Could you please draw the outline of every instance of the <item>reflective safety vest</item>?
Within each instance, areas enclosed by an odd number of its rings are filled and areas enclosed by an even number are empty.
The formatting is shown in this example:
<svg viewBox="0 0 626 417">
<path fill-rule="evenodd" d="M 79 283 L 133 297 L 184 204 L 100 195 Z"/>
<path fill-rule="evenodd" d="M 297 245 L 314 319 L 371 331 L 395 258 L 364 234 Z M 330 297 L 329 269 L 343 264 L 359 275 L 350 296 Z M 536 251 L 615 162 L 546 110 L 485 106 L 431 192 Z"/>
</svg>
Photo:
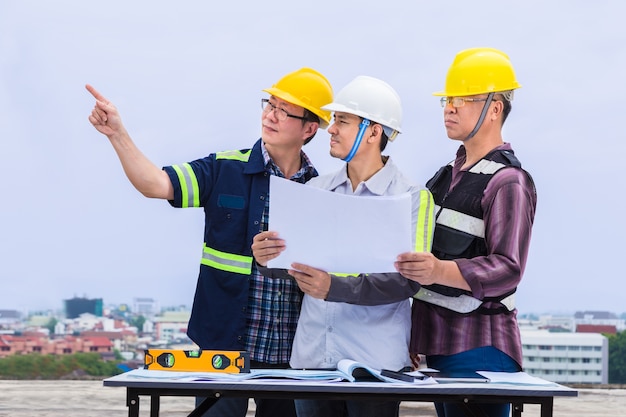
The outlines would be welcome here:
<svg viewBox="0 0 626 417">
<path fill-rule="evenodd" d="M 485 190 L 489 182 L 498 171 L 506 168 L 521 169 L 521 164 L 511 150 L 496 150 L 487 155 L 467 171 L 463 173 L 463 177 L 450 193 L 449 189 L 452 179 L 453 162 L 441 168 L 426 185 L 432 193 L 435 201 L 435 215 L 436 221 L 432 252 L 438 259 L 447 260 L 462 258 L 469 258 L 488 255 L 485 240 L 485 227 L 481 202 Z M 470 292 L 463 290 L 438 284 L 433 284 L 421 288 L 413 298 L 438 305 L 460 313 L 469 313 L 475 311 L 485 314 L 496 314 L 510 311 L 515 308 L 514 291 L 498 297 L 487 297 L 482 300 L 472 297 Z M 496 308 L 482 306 L 487 302 L 497 302 L 501 306 Z"/>
</svg>

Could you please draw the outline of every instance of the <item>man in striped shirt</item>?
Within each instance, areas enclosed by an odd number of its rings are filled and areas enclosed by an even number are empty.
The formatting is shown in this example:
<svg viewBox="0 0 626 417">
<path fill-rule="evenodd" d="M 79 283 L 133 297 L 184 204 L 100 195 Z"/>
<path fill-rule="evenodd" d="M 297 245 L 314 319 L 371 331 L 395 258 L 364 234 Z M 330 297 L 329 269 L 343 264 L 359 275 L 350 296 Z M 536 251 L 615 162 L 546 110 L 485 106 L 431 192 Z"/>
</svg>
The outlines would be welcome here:
<svg viewBox="0 0 626 417">
<path fill-rule="evenodd" d="M 444 123 L 449 138 L 462 142 L 455 160 L 442 168 L 427 184 L 434 197 L 436 222 L 432 253 L 404 253 L 397 258 L 397 270 L 406 277 L 423 285 L 414 300 L 411 351 L 413 355 L 425 354 L 428 367 L 447 372 L 474 370 L 514 372 L 522 370 L 522 352 L 520 335 L 512 296 L 521 280 L 526 263 L 536 205 L 536 192 L 532 177 L 523 170 L 510 145 L 503 140 L 501 128 L 510 110 L 513 91 L 519 87 L 508 55 L 491 48 L 474 48 L 459 52 L 448 72 L 445 90 L 437 93 L 444 108 Z M 447 403 L 436 403 L 438 417 L 453 417 L 466 415 L 458 405 Z M 503 417 L 509 415 L 510 405 L 479 404 L 485 415 Z"/>
</svg>

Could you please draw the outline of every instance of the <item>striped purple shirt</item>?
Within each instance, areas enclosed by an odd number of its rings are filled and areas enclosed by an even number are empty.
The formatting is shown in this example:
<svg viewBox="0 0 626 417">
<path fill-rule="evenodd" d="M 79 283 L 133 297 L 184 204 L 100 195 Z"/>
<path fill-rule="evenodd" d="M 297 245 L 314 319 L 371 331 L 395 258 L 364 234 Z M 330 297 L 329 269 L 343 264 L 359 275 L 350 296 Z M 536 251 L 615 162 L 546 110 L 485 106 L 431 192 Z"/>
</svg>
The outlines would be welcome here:
<svg viewBox="0 0 626 417">
<path fill-rule="evenodd" d="M 455 259 L 460 271 L 472 290 L 472 295 L 477 298 L 496 297 L 515 289 L 521 280 L 526 264 L 537 200 L 533 183 L 523 171 L 516 169 L 504 169 L 495 174 L 489 183 L 482 198 L 485 226 L 485 238 L 489 255 L 467 259 Z M 479 313 L 461 314 L 432 304 L 415 301 L 413 305 L 413 316 L 411 352 L 429 355 L 449 355 L 484 346 L 492 346 L 502 351 L 522 365 L 522 351 L 520 335 L 516 317 L 516 310 L 508 314 L 483 315 Z M 460 146 L 453 168 L 451 189 L 459 182 L 462 165 L 465 161 L 465 148 Z M 511 150 L 511 146 L 507 143 L 497 148 Z"/>
</svg>

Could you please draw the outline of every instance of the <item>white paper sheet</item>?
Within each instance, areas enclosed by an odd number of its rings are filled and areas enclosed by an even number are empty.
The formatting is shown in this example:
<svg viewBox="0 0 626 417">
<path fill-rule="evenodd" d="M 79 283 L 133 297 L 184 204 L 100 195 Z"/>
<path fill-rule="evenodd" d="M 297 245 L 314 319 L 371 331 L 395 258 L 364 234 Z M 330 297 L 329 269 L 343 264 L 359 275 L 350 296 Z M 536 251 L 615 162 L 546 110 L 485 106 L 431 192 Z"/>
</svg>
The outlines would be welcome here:
<svg viewBox="0 0 626 417">
<path fill-rule="evenodd" d="M 280 237 L 285 240 L 287 249 L 277 258 L 268 262 L 268 267 L 290 269 L 293 262 L 303 263 L 329 272 L 346 273 L 396 272 L 393 264 L 398 254 L 412 250 L 412 233 L 411 196 L 408 192 L 400 195 L 383 197 L 349 196 L 298 183 L 277 177 L 270 176 L 270 203 L 269 230 L 278 232 Z"/>
<path fill-rule="evenodd" d="M 555 386 L 559 386 L 556 383 L 532 376 L 524 372 L 517 372 L 511 373 L 503 372 L 481 371 L 477 372 L 490 379 L 491 383 L 496 383 L 518 385 L 532 385 Z"/>
</svg>

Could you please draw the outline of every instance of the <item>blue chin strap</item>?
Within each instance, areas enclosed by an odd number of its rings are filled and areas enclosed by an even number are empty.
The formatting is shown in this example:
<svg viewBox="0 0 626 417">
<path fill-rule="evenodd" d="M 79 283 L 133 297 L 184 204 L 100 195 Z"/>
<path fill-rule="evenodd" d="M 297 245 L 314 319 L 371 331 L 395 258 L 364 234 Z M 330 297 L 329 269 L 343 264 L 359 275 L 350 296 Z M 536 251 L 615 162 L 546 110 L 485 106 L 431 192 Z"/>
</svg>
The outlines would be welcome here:
<svg viewBox="0 0 626 417">
<path fill-rule="evenodd" d="M 359 147 L 363 137 L 365 131 L 370 124 L 370 120 L 364 118 L 360 124 L 359 131 L 356 138 L 354 143 L 349 153 L 344 159 L 342 160 L 349 163 L 356 153 Z"/>
</svg>

